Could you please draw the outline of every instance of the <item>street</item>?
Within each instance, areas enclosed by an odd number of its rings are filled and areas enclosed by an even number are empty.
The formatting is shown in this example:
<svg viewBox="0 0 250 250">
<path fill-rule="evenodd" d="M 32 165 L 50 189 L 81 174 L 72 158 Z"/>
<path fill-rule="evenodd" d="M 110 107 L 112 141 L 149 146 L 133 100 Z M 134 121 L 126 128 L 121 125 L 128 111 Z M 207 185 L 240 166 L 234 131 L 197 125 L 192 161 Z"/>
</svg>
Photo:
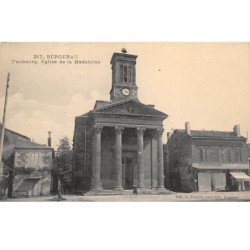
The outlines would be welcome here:
<svg viewBox="0 0 250 250">
<path fill-rule="evenodd" d="M 59 202 L 190 202 L 199 202 L 204 201 L 208 202 L 221 201 L 229 202 L 250 201 L 250 194 L 249 190 L 244 192 L 208 192 L 186 193 L 174 193 L 167 195 L 102 195 L 94 196 L 72 195 L 63 195 L 63 199 Z M 50 201 L 58 202 L 57 196 L 42 196 L 40 197 L 32 197 L 14 198 L 2 200 L 2 202 L 6 201 L 11 202 L 52 202 Z"/>
</svg>

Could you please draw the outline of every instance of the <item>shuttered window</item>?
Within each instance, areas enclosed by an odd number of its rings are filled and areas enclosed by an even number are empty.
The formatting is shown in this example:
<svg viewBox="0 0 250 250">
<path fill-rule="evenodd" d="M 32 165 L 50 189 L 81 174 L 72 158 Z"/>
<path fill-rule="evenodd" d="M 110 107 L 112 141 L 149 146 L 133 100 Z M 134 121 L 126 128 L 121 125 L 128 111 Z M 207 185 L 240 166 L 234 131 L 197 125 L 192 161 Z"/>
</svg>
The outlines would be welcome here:
<svg viewBox="0 0 250 250">
<path fill-rule="evenodd" d="M 241 156 L 241 151 L 238 149 L 236 149 L 235 152 L 235 161 L 237 162 L 241 162 L 242 161 Z"/>
<path fill-rule="evenodd" d="M 227 149 L 223 149 L 222 154 L 222 158 L 223 162 L 227 163 L 230 162 L 230 150 L 228 147 Z"/>
<path fill-rule="evenodd" d="M 219 162 L 219 158 L 218 149 L 211 149 L 211 156 L 210 154 L 211 158 L 211 161 L 214 162 Z"/>
<path fill-rule="evenodd" d="M 205 160 L 205 150 L 201 148 L 199 150 L 199 160 L 200 162 L 204 162 Z"/>
</svg>

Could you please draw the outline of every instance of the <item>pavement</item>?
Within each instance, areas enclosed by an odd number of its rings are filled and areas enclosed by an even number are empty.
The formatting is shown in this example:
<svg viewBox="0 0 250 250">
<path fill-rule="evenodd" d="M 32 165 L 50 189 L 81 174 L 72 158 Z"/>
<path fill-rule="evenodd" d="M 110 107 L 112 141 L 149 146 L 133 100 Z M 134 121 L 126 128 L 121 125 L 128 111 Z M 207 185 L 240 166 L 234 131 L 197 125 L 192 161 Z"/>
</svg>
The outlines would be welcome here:
<svg viewBox="0 0 250 250">
<path fill-rule="evenodd" d="M 63 195 L 63 199 L 59 202 L 204 202 L 214 202 L 218 201 L 229 202 L 250 201 L 250 191 L 246 191 L 242 192 L 206 192 L 184 193 L 176 193 L 155 195 L 147 194 L 142 194 L 138 195 L 134 194 L 124 195 L 99 195 L 95 196 L 93 195 L 89 196 L 79 195 Z M 58 202 L 57 196 L 44 196 L 40 197 L 32 197 L 14 198 L 10 198 L 2 200 L 4 202 Z"/>
</svg>

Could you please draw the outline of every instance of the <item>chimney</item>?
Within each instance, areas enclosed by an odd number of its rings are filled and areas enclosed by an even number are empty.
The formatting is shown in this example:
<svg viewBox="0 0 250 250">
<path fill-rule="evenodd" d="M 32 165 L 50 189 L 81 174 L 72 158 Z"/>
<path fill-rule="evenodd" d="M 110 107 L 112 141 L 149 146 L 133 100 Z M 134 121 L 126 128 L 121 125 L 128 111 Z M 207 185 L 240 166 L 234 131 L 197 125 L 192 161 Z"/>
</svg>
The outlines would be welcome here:
<svg viewBox="0 0 250 250">
<path fill-rule="evenodd" d="M 48 131 L 48 146 L 51 147 L 51 131 Z"/>
<path fill-rule="evenodd" d="M 191 134 L 190 129 L 190 124 L 191 123 L 187 122 L 185 124 L 185 130 L 188 135 L 190 135 Z"/>
<path fill-rule="evenodd" d="M 233 131 L 235 135 L 239 137 L 240 135 L 240 125 L 236 125 L 233 127 Z"/>
</svg>

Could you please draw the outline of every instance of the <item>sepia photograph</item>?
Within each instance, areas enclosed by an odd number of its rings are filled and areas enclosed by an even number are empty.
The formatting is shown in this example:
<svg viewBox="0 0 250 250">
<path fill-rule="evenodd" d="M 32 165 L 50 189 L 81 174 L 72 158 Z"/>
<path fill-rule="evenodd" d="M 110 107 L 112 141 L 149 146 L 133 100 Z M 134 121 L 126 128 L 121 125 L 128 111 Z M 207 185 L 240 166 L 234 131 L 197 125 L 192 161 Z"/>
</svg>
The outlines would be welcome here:
<svg viewBox="0 0 250 250">
<path fill-rule="evenodd" d="M 151 42 L 76 42 L 38 43 L 0 43 L 1 130 L 0 153 L 1 157 L 0 180 L 0 198 L 2 202 L 33 201 L 79 201 L 151 201 L 250 201 L 250 146 L 248 136 L 250 129 L 250 44 L 241 42 L 201 42 L 197 43 Z"/>
<path fill-rule="evenodd" d="M 155 250 L 162 249 L 225 250 L 245 249 L 249 245 L 250 177 L 250 61 L 249 4 L 247 0 L 228 1 L 168 0 L 141 1 L 93 0 L 32 1 L 2 0 L 1 5 L 0 26 L 0 221 L 1 249 L 39 250 L 50 249 L 89 249 L 128 250 L 132 249 Z"/>
</svg>

